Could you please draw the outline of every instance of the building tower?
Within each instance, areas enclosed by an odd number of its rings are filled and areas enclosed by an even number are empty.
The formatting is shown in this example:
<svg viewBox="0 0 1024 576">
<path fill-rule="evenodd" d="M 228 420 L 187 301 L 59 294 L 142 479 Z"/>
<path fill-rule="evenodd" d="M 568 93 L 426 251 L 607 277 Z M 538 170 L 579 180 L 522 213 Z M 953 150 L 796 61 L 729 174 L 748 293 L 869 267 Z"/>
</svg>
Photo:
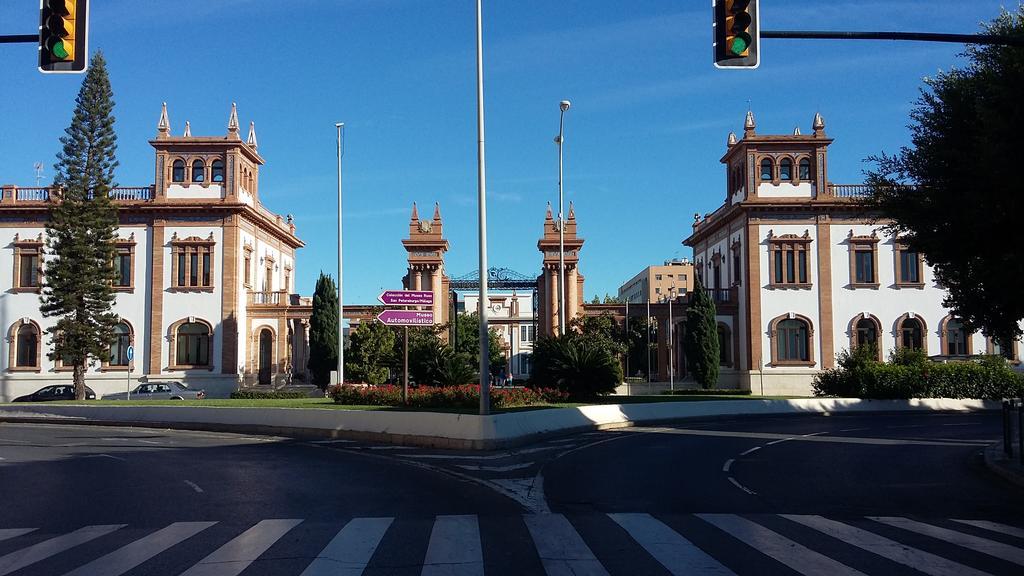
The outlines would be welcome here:
<svg viewBox="0 0 1024 576">
<path fill-rule="evenodd" d="M 433 218 L 429 220 L 419 218 L 417 207 L 414 202 L 409 225 L 409 237 L 401 241 L 408 253 L 408 273 L 403 279 L 403 287 L 408 290 L 428 290 L 433 292 L 433 309 L 435 324 L 445 324 L 449 319 L 449 305 L 450 279 L 445 273 L 444 256 L 449 246 L 448 241 L 443 238 L 443 225 L 440 213 L 439 204 L 435 203 Z"/>
<path fill-rule="evenodd" d="M 550 203 L 548 204 L 544 224 L 543 236 L 538 242 L 538 248 L 543 255 L 542 273 L 537 282 L 539 310 L 538 331 L 546 336 L 564 332 L 558 325 L 559 249 L 559 237 L 558 222 L 553 219 Z M 564 300 L 566 308 L 565 318 L 567 323 L 581 313 L 584 290 L 584 277 L 578 272 L 579 252 L 585 240 L 577 237 L 577 225 L 573 205 L 571 201 L 565 224 L 564 240 L 565 284 L 567 288 Z"/>
</svg>

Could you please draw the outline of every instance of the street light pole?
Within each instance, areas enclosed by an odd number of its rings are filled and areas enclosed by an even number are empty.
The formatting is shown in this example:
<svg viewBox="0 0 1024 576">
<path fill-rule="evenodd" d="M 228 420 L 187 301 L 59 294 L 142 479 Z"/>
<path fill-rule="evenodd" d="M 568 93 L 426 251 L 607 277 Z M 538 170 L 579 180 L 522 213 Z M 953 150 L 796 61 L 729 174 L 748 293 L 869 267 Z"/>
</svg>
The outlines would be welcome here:
<svg viewBox="0 0 1024 576">
<path fill-rule="evenodd" d="M 674 329 L 672 309 L 672 304 L 674 299 L 672 290 L 670 287 L 669 296 L 669 322 L 668 329 L 669 359 L 670 391 L 674 391 L 674 341 L 673 337 Z"/>
<path fill-rule="evenodd" d="M 649 386 L 652 381 L 651 372 L 651 318 L 650 305 L 651 303 L 650 294 L 647 288 L 645 286 L 645 290 L 647 293 L 647 307 L 646 337 L 647 335 L 646 342 L 647 378 Z"/>
<path fill-rule="evenodd" d="M 337 135 L 338 183 L 338 320 L 337 335 L 338 341 L 337 384 L 341 386 L 344 382 L 343 372 L 344 356 L 343 325 L 343 283 L 342 279 L 343 269 L 342 202 L 342 168 L 344 123 L 336 123 Z"/>
<path fill-rule="evenodd" d="M 559 234 L 559 279 L 558 306 L 559 334 L 566 334 L 565 298 L 566 291 L 565 280 L 564 245 L 563 190 L 563 149 L 564 137 L 563 133 L 564 121 L 564 113 L 570 108 L 571 102 L 563 99 L 560 103 L 560 114 L 559 133 L 556 139 L 559 153 L 559 174 L 558 178 L 559 200 L 559 212 L 558 216 Z"/>
<path fill-rule="evenodd" d="M 477 110 L 478 132 L 478 233 L 479 255 L 479 312 L 480 316 L 479 331 L 480 361 L 479 368 L 480 390 L 480 401 L 479 412 L 481 416 L 490 414 L 489 389 L 489 343 L 487 282 L 489 278 L 487 259 L 486 226 L 486 192 L 484 114 L 483 71 L 482 28 L 482 0 L 477 0 L 476 26 L 477 72 Z"/>
</svg>

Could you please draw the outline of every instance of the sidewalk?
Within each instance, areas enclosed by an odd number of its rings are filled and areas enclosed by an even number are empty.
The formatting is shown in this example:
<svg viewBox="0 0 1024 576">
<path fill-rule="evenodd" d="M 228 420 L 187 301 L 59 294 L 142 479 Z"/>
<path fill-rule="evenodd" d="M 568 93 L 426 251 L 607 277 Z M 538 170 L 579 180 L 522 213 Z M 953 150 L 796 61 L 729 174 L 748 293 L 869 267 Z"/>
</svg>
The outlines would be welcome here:
<svg viewBox="0 0 1024 576">
<path fill-rule="evenodd" d="M 1016 445 L 1014 447 L 1014 453 L 1012 457 L 1008 457 L 1005 453 L 1003 444 L 1001 441 L 992 445 L 985 449 L 984 454 L 985 464 L 991 470 L 1008 481 L 1020 487 L 1024 488 L 1024 465 L 1021 461 L 1021 457 Z"/>
</svg>

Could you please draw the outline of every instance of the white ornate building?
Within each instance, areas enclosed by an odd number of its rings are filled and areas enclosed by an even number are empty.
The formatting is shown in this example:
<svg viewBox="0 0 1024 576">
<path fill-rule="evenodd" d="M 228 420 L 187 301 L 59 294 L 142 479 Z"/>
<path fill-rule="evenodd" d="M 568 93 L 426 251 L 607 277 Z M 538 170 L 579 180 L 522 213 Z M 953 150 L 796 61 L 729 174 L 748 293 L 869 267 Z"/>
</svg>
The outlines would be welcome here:
<svg viewBox="0 0 1024 576">
<path fill-rule="evenodd" d="M 236 110 L 233 104 L 226 136 L 192 136 L 187 121 L 184 136 L 172 136 L 165 104 L 152 145 L 155 152 L 155 184 L 146 187 L 116 188 L 110 193 L 119 209 L 118 255 L 115 311 L 122 319 L 109 357 L 89 367 L 85 380 L 98 395 L 125 390 L 129 381 L 179 380 L 206 390 L 210 396 L 225 396 L 242 384 L 278 384 L 305 376 L 309 300 L 293 294 L 296 275 L 295 253 L 303 244 L 296 235 L 293 220 L 270 212 L 260 201 L 259 172 L 265 162 L 259 153 L 253 124 L 245 141 L 241 140 Z M 0 402 L 33 391 L 46 384 L 70 381 L 70 369 L 47 357 L 52 347 L 45 330 L 54 323 L 39 312 L 39 294 L 43 283 L 45 223 L 51 203 L 59 201 L 59 191 L 53 188 L 23 188 L 5 184 L 0 205 L 0 265 L 0 324 L 5 332 L 0 360 Z M 128 361 L 127 347 L 133 346 L 134 360 Z"/>
<path fill-rule="evenodd" d="M 981 334 L 969 334 L 941 303 L 945 294 L 923 257 L 883 231 L 884 222 L 871 222 L 852 200 L 868 191 L 863 185 L 835 185 L 828 179 L 828 148 L 830 144 L 821 115 L 815 115 L 810 135 L 758 135 L 752 113 L 748 113 L 742 139 L 730 133 L 727 150 L 721 161 L 726 167 L 726 192 L 723 205 L 711 214 L 695 218 L 692 233 L 683 243 L 693 248 L 696 271 L 713 294 L 735 293 L 735 312 L 719 315 L 720 342 L 724 344 L 722 383 L 766 394 L 808 394 L 814 373 L 835 366 L 835 353 L 859 343 L 875 342 L 880 357 L 897 347 L 919 348 L 940 359 L 995 352 L 1018 362 L 1020 343 L 1005 351 Z"/>
</svg>

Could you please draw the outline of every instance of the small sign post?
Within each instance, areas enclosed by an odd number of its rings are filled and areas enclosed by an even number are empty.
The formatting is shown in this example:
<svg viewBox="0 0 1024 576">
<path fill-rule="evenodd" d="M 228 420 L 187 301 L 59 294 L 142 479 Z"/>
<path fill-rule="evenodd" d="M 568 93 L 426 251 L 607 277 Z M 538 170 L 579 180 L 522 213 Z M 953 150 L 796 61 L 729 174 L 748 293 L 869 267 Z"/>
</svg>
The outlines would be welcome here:
<svg viewBox="0 0 1024 576">
<path fill-rule="evenodd" d="M 408 359 L 408 326 L 431 326 L 435 324 L 433 310 L 424 310 L 408 309 L 394 310 L 388 309 L 378 314 L 377 319 L 387 326 L 403 326 L 403 404 L 408 404 L 408 376 L 409 372 Z M 378 300 L 385 305 L 394 306 L 433 306 L 434 296 L 432 291 L 387 290 L 378 295 Z"/>
<path fill-rule="evenodd" d="M 128 362 L 127 371 L 127 399 L 130 400 L 131 388 L 131 381 L 132 363 L 134 356 L 134 349 L 133 345 L 129 345 L 126 352 L 126 357 Z"/>
</svg>

